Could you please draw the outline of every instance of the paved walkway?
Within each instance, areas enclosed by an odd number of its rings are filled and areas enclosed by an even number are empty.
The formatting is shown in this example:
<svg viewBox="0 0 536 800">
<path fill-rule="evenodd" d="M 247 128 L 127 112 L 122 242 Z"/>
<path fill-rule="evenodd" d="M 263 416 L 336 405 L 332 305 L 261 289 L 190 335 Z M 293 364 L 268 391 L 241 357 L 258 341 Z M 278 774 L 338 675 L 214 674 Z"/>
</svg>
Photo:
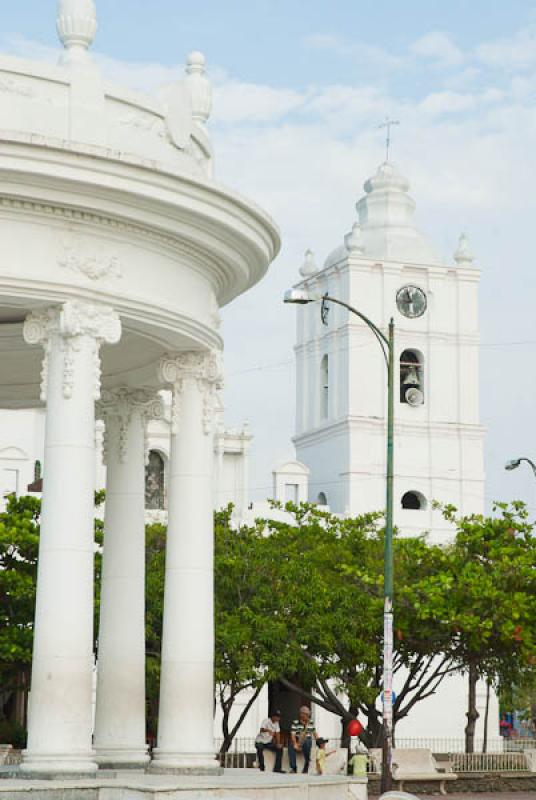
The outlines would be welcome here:
<svg viewBox="0 0 536 800">
<path fill-rule="evenodd" d="M 536 792 L 533 791 L 521 792 L 500 792 L 482 793 L 478 792 L 456 793 L 449 792 L 447 796 L 453 800 L 536 800 Z M 419 800 L 438 800 L 439 795 L 425 795 L 418 793 Z"/>
</svg>

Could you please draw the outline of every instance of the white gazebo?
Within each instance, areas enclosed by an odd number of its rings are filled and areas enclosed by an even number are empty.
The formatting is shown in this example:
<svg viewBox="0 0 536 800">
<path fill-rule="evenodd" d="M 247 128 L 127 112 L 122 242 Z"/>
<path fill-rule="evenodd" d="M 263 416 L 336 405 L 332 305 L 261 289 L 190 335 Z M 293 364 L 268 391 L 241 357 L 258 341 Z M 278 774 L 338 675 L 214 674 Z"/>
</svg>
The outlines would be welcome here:
<svg viewBox="0 0 536 800">
<path fill-rule="evenodd" d="M 100 766 L 135 767 L 149 763 L 145 737 L 144 636 L 144 487 L 145 431 L 148 421 L 162 413 L 158 390 L 171 388 L 173 399 L 168 490 L 169 516 L 158 742 L 150 770 L 210 772 L 217 768 L 213 742 L 213 647 L 212 438 L 216 391 L 221 381 L 219 309 L 260 280 L 279 248 L 278 231 L 270 218 L 253 204 L 217 184 L 212 177 L 212 149 L 205 126 L 211 107 L 211 91 L 200 52 L 189 55 L 184 79 L 171 87 L 164 102 L 104 82 L 88 52 L 97 28 L 94 0 L 59 0 L 57 27 L 64 51 L 58 67 L 4 56 L 0 58 L 1 149 L 0 154 L 0 406 L 8 409 L 46 406 L 44 483 L 28 743 L 21 768 L 25 774 L 93 774 Z M 93 602 L 93 509 L 96 413 L 106 424 L 107 488 L 95 730 L 92 738 Z"/>
</svg>

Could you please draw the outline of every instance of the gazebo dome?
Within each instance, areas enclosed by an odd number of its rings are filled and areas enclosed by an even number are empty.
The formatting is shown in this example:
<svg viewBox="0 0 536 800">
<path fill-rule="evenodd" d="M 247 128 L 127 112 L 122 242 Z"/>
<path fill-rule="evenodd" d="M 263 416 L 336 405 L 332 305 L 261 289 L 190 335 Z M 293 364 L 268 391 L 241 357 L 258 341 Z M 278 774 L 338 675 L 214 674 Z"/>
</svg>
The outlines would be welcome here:
<svg viewBox="0 0 536 800">
<path fill-rule="evenodd" d="M 367 259 L 374 259 L 380 261 L 400 261 L 416 264 L 439 264 L 439 260 L 433 249 L 415 226 L 413 218 L 415 203 L 408 193 L 410 185 L 406 177 L 401 174 L 392 162 L 384 162 L 379 167 L 375 174 L 364 182 L 365 195 L 356 203 L 360 232 L 360 255 Z M 324 264 L 324 268 L 339 262 L 348 255 L 346 245 L 339 245 L 330 253 Z"/>
<path fill-rule="evenodd" d="M 119 363 L 123 381 L 126 369 L 135 373 L 170 348 L 221 347 L 218 309 L 255 284 L 264 274 L 279 248 L 279 234 L 271 218 L 256 206 L 212 179 L 213 151 L 205 123 L 211 111 L 211 90 L 202 53 L 194 50 L 187 59 L 184 78 L 168 89 L 165 101 L 104 81 L 88 50 L 98 28 L 94 0 L 58 0 L 57 30 L 65 48 L 57 66 L 0 55 L 0 111 L 2 118 L 0 166 L 0 191 L 2 251 L 0 258 L 0 340 L 8 335 L 19 388 L 13 392 L 11 369 L 1 369 L 0 400 L 10 406 L 38 403 L 38 351 L 32 351 L 22 342 L 22 320 L 32 310 L 74 297 L 113 304 L 122 317 L 124 332 L 119 346 L 103 350 L 103 382 L 108 387 Z"/>
</svg>

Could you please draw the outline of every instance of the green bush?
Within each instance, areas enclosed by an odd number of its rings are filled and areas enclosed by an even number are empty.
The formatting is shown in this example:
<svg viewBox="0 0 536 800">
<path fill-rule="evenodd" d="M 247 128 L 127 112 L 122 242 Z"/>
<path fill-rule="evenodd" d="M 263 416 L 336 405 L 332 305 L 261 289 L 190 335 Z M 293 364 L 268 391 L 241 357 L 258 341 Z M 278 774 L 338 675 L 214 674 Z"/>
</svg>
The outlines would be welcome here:
<svg viewBox="0 0 536 800">
<path fill-rule="evenodd" d="M 25 730 L 19 723 L 6 720 L 0 720 L 0 744 L 11 744 L 14 749 L 24 749 L 26 745 L 27 734 Z"/>
</svg>

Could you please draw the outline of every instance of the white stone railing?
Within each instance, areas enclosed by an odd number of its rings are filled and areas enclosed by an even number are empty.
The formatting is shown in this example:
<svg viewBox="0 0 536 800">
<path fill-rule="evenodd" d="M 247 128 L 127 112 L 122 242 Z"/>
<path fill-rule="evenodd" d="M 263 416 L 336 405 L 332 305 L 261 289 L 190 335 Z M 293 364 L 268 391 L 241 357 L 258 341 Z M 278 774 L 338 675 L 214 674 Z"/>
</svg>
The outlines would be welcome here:
<svg viewBox="0 0 536 800">
<path fill-rule="evenodd" d="M 524 754 L 520 752 L 508 752 L 506 753 L 457 753 L 451 754 L 450 760 L 453 772 L 458 774 L 475 773 L 506 772 L 522 772 L 528 770 L 527 760 Z"/>
<path fill-rule="evenodd" d="M 402 737 L 396 736 L 396 747 L 404 749 L 421 748 L 431 750 L 433 754 L 444 753 L 465 753 L 465 739 L 462 737 Z M 502 753 L 509 749 L 506 745 L 507 741 L 500 737 L 490 737 L 487 743 L 486 752 L 491 753 Z M 483 749 L 483 739 L 476 738 L 474 748 L 475 752 L 482 753 Z M 536 740 L 531 740 L 533 747 Z"/>
</svg>

